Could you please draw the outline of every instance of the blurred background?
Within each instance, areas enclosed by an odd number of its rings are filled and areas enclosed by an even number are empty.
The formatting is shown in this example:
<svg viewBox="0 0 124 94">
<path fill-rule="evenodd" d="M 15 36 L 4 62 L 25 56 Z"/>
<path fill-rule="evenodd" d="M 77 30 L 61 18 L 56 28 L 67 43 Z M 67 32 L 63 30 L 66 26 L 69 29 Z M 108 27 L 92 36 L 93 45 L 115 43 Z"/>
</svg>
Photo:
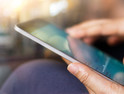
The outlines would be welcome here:
<svg viewBox="0 0 124 94">
<path fill-rule="evenodd" d="M 87 20 L 105 18 L 117 18 L 124 17 L 124 0 L 0 0 L 0 86 L 1 86 L 14 69 L 26 62 L 29 61 L 36 59 L 47 58 L 52 58 L 52 59 L 57 57 L 60 61 L 60 57 L 48 50 L 28 39 L 19 34 L 14 31 L 14 25 L 18 23 L 30 20 L 36 18 L 40 18 L 48 20 L 53 22 L 58 25 L 62 28 L 64 29 L 73 25 Z"/>
</svg>

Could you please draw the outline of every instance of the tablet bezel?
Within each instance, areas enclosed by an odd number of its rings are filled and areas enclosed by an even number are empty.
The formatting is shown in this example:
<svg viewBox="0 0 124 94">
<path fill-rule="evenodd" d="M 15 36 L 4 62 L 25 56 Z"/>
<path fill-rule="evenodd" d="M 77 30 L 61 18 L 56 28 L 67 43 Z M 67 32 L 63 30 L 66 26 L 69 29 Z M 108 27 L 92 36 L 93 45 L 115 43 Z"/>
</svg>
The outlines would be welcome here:
<svg viewBox="0 0 124 94">
<path fill-rule="evenodd" d="M 76 60 L 68 55 L 57 49 L 46 43 L 32 35 L 27 32 L 19 27 L 19 25 L 15 25 L 15 27 L 14 27 L 16 31 L 27 37 L 32 40 L 36 42 L 42 46 L 43 46 L 54 52 L 59 55 L 63 57 L 73 63 L 75 62 L 79 62 L 80 61 Z"/>
</svg>

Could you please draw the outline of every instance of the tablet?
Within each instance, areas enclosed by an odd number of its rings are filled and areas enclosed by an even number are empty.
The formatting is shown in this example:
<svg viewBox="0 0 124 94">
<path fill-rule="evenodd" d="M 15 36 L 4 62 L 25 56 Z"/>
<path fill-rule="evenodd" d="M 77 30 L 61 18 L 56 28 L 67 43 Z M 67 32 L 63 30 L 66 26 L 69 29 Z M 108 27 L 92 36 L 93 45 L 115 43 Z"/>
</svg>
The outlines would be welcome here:
<svg viewBox="0 0 124 94">
<path fill-rule="evenodd" d="M 52 51 L 57 54 L 65 58 L 73 63 L 74 62 L 79 62 L 84 64 L 91 68 L 103 76 L 108 78 L 109 80 L 114 81 L 122 85 L 124 85 L 124 66 L 122 63 L 99 50 L 82 42 L 81 40 L 70 37 L 65 31 L 59 28 L 53 24 L 48 22 L 41 19 L 36 19 L 31 21 L 30 21 L 19 24 L 18 23 L 15 27 L 15 30 L 25 36 L 36 42 Z"/>
</svg>

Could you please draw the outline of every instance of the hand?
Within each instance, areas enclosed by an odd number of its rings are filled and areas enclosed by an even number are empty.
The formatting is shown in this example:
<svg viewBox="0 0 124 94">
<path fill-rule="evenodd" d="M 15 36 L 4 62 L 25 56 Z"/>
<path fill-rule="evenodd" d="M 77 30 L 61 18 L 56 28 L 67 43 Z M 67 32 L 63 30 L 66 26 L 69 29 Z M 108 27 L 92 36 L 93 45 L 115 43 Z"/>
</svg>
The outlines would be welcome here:
<svg viewBox="0 0 124 94">
<path fill-rule="evenodd" d="M 100 20 L 94 20 L 78 24 L 78 25 L 71 27 L 66 30 L 67 32 L 68 33 L 73 37 L 82 39 L 83 37 L 83 41 L 90 44 L 94 42 L 97 39 L 102 36 L 108 36 L 107 40 L 108 44 L 113 45 L 121 42 L 124 41 L 124 19 L 117 19 L 113 20 L 107 19 L 104 19 Z"/>
<path fill-rule="evenodd" d="M 71 63 L 70 65 L 69 63 L 68 69 L 70 72 L 80 80 L 82 84 L 84 84 L 89 92 L 89 94 L 124 94 L 124 87 L 116 83 L 110 81 L 104 78 L 88 67 L 80 63 Z"/>
</svg>

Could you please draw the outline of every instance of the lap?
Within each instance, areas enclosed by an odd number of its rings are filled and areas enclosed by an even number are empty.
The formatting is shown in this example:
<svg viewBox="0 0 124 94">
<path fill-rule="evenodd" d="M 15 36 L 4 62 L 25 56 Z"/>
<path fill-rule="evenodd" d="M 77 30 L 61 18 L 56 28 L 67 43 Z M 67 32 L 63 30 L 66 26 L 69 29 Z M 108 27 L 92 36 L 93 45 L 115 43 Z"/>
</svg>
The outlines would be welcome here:
<svg viewBox="0 0 124 94">
<path fill-rule="evenodd" d="M 37 60 L 35 61 L 34 61 L 27 63 L 23 65 L 13 72 L 13 73 L 6 82 L 2 88 L 1 91 L 6 92 L 6 94 L 87 94 L 87 92 L 84 86 L 73 76 L 66 70 L 67 66 L 66 64 L 51 60 Z"/>
</svg>

